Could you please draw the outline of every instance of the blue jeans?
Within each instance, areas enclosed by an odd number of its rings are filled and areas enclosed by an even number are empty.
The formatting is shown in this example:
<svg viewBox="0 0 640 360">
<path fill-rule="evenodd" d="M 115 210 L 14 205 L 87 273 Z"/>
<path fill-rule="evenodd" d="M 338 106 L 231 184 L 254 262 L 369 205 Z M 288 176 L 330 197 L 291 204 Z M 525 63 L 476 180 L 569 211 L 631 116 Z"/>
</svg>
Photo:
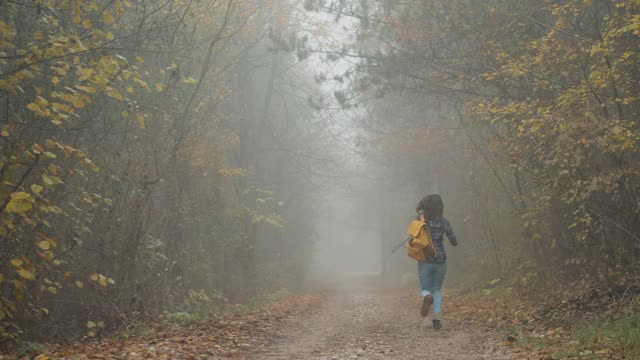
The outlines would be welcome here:
<svg viewBox="0 0 640 360">
<path fill-rule="evenodd" d="M 447 269 L 447 262 L 439 264 L 437 263 L 421 262 L 418 263 L 418 271 L 421 288 L 421 297 L 431 294 L 433 298 L 433 319 L 440 319 L 442 300 L 442 293 L 441 291 L 443 282 Z"/>
</svg>

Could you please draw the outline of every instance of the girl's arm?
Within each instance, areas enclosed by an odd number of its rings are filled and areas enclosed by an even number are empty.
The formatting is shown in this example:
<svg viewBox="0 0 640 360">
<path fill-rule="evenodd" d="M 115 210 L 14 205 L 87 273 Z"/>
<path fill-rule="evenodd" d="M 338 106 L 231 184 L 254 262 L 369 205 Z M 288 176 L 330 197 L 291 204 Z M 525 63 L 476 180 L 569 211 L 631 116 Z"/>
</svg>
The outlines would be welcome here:
<svg viewBox="0 0 640 360">
<path fill-rule="evenodd" d="M 458 244 L 458 242 L 454 232 L 453 227 L 449 221 L 447 221 L 446 226 L 445 233 L 447 237 L 450 241 L 453 246 L 457 246 Z"/>
</svg>

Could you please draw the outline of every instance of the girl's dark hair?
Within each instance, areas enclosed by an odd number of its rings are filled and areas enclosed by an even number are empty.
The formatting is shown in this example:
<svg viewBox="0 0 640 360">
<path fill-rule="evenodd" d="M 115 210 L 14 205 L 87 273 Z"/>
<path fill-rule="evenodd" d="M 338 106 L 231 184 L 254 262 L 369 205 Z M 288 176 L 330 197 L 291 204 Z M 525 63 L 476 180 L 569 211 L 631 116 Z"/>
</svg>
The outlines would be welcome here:
<svg viewBox="0 0 640 360">
<path fill-rule="evenodd" d="M 443 215 L 444 206 L 443 201 L 440 195 L 436 194 L 431 194 L 426 196 L 417 204 L 416 211 L 418 212 L 422 211 L 426 219 L 434 219 L 441 218 Z"/>
</svg>

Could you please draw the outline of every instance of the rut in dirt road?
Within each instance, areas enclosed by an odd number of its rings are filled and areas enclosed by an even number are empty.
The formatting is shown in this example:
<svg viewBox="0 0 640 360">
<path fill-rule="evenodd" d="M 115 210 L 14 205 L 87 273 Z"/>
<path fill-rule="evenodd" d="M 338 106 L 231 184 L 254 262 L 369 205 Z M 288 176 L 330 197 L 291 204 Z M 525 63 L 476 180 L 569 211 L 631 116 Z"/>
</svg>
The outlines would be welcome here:
<svg viewBox="0 0 640 360">
<path fill-rule="evenodd" d="M 519 359 L 507 348 L 500 346 L 495 333 L 457 321 L 444 319 L 442 330 L 436 332 L 431 327 L 431 319 L 420 318 L 418 305 L 412 304 L 399 292 L 365 291 L 358 292 L 338 292 L 330 295 L 328 302 L 318 311 L 305 317 L 296 318 L 279 331 L 278 338 L 275 343 L 264 348 L 256 349 L 246 359 L 312 359 L 317 360 L 350 359 L 496 359 Z"/>
</svg>

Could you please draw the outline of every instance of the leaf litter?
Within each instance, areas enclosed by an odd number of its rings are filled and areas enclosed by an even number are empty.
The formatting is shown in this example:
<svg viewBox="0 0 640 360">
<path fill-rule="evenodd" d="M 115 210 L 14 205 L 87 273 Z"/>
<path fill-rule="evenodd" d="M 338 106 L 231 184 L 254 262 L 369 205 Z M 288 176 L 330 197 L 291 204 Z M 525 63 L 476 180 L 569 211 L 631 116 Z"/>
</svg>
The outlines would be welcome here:
<svg viewBox="0 0 640 360">
<path fill-rule="evenodd" d="M 322 294 L 309 294 L 286 297 L 247 313 L 241 313 L 230 315 L 214 320 L 207 320 L 193 324 L 169 325 L 147 337 L 134 337 L 126 339 L 117 339 L 111 336 L 99 339 L 86 339 L 86 341 L 50 346 L 46 351 L 35 358 L 39 360 L 58 359 L 196 359 L 241 358 L 244 351 L 269 341 L 273 333 L 271 329 L 287 319 L 319 307 L 326 297 Z"/>
</svg>

